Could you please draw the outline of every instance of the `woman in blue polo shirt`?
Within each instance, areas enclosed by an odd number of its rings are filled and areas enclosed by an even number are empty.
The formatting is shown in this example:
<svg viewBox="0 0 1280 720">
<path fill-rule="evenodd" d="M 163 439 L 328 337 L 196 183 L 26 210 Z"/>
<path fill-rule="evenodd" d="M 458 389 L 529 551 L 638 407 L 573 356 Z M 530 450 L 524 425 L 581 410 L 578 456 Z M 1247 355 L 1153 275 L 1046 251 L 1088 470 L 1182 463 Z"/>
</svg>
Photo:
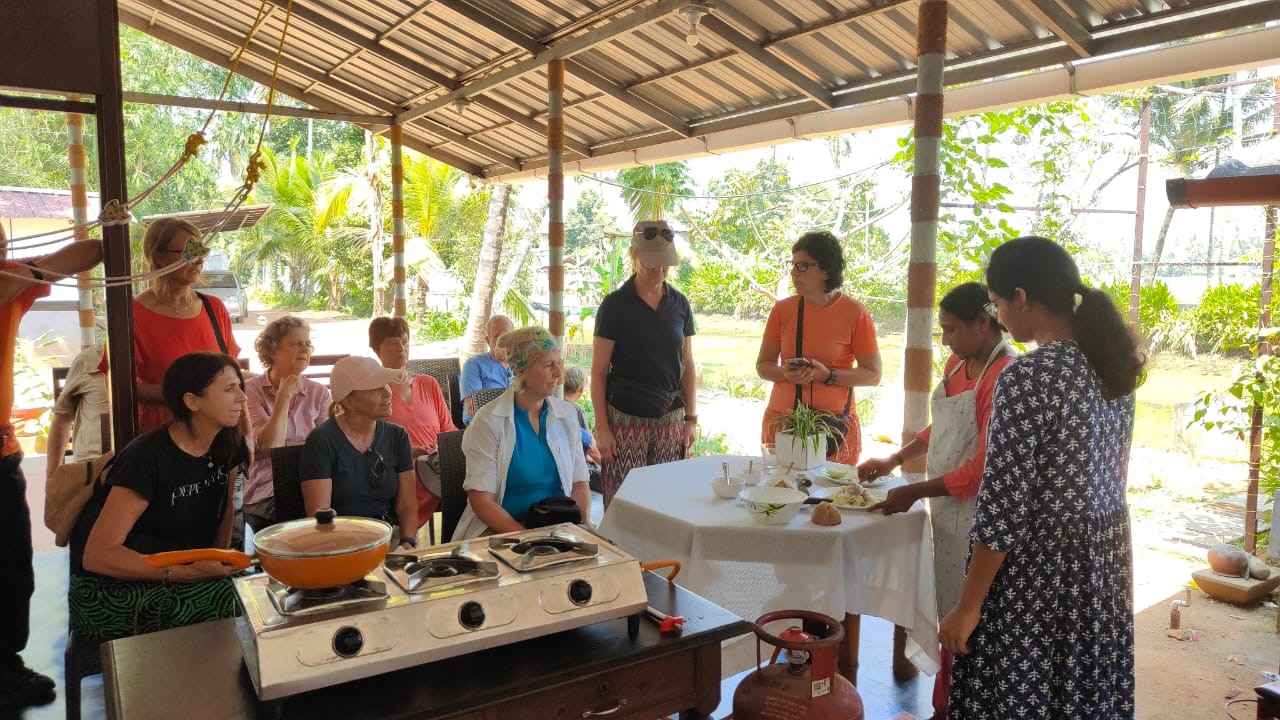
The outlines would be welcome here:
<svg viewBox="0 0 1280 720">
<path fill-rule="evenodd" d="M 665 221 L 641 221 L 634 228 L 630 247 L 633 275 L 617 290 L 605 297 L 597 311 L 591 373 L 591 393 L 596 422 L 596 443 L 603 459 L 601 475 L 604 502 L 607 507 L 630 469 L 682 459 L 696 437 L 696 384 L 691 339 L 695 332 L 691 307 L 686 297 L 665 281 L 671 268 L 678 263 L 672 232 Z"/>
</svg>

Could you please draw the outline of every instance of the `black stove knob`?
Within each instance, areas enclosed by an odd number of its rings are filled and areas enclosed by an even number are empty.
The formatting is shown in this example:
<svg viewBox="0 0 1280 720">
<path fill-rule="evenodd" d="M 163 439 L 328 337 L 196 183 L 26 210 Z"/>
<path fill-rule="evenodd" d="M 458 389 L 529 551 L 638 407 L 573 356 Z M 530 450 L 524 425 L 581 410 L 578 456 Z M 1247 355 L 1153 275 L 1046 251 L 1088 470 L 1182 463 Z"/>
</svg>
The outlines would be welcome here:
<svg viewBox="0 0 1280 720">
<path fill-rule="evenodd" d="M 463 627 L 472 630 L 477 629 L 483 625 L 485 620 L 485 615 L 483 607 L 477 602 L 471 601 L 463 604 L 459 610 L 459 620 Z"/>
<path fill-rule="evenodd" d="M 357 655 L 362 648 L 363 644 L 363 637 L 361 632 L 357 628 L 348 626 L 339 629 L 334 636 L 332 645 L 334 650 L 339 656 L 347 658 Z"/>
<path fill-rule="evenodd" d="M 592 586 L 585 580 L 578 579 L 573 581 L 570 585 L 568 591 L 570 600 L 576 605 L 583 606 L 589 603 L 592 597 L 593 591 Z"/>
</svg>

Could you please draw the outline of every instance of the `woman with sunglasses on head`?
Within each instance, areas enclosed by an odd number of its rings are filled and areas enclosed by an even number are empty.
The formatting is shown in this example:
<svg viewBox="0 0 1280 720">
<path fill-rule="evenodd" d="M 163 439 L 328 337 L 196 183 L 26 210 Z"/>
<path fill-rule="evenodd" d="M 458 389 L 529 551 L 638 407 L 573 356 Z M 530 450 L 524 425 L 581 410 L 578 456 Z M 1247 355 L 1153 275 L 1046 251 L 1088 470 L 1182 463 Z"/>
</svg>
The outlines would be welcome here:
<svg viewBox="0 0 1280 720">
<path fill-rule="evenodd" d="M 149 224 L 142 243 L 142 251 L 153 272 L 177 267 L 153 280 L 150 287 L 134 299 L 134 350 L 137 379 L 137 432 L 142 433 L 159 427 L 173 419 L 163 403 L 161 384 L 166 371 L 176 358 L 187 353 L 200 351 L 225 353 L 236 359 L 241 351 L 232 333 L 229 314 L 219 298 L 194 291 L 194 285 L 201 280 L 205 250 L 200 243 L 201 231 L 189 221 L 175 218 L 162 218 Z M 247 436 L 251 435 L 247 414 L 242 417 L 241 431 Z"/>
<path fill-rule="evenodd" d="M 1010 362 L 997 379 L 989 428 L 986 461 L 978 495 L 967 575 L 956 607 L 941 609 L 940 640 L 954 654 L 948 718 L 1132 718 L 1134 714 L 1134 652 L 1131 551 L 1126 479 L 1135 408 L 1134 391 L 1142 380 L 1145 361 L 1136 339 L 1107 293 L 1082 284 L 1072 257 L 1056 243 L 1039 237 L 1021 237 L 994 250 L 986 272 L 990 300 L 996 304 L 998 318 L 1017 342 L 1035 342 L 1038 348 Z"/>
<path fill-rule="evenodd" d="M 605 297 L 597 311 L 591 370 L 591 394 L 596 422 L 596 443 L 603 460 L 601 476 L 604 502 L 608 506 L 630 469 L 683 459 L 696 436 L 696 381 L 691 339 L 695 332 L 692 310 L 686 297 L 665 281 L 672 267 L 678 264 L 673 233 L 665 221 L 638 221 L 632 233 L 630 252 L 633 274 L 622 286 Z"/>
<path fill-rule="evenodd" d="M 467 460 L 464 486 L 468 502 L 452 538 L 456 541 L 486 534 L 525 530 L 534 505 L 550 498 L 573 499 L 580 522 L 588 520 L 590 513 L 589 473 L 582 449 L 576 406 L 554 396 L 563 376 L 562 358 L 550 333 L 539 326 L 519 328 L 503 335 L 498 342 L 515 376 L 505 393 L 481 408 L 467 427 L 461 444 Z"/>
<path fill-rule="evenodd" d="M 858 478 L 865 483 L 890 473 L 906 461 L 927 454 L 927 480 L 892 488 L 884 501 L 869 508 L 887 515 L 907 511 L 917 500 L 930 497 L 937 603 L 938 609 L 955 607 L 964 578 L 969 535 L 986 454 L 986 436 L 995 384 L 1000 371 L 1013 360 L 1013 353 L 1003 338 L 1001 325 L 987 309 L 989 301 L 986 285 L 972 281 L 951 289 L 939 303 L 938 321 L 942 331 L 942 343 L 953 352 L 944 365 L 943 378 L 931 396 L 931 425 L 889 458 L 868 460 L 857 466 Z M 941 669 L 935 678 L 933 701 L 935 717 L 945 718 L 952 656 L 944 649 Z"/>
<path fill-rule="evenodd" d="M 173 551 L 229 547 L 231 538 L 232 500 L 237 471 L 249 452 L 237 427 L 244 410 L 245 396 L 240 368 L 233 358 L 219 353 L 189 353 L 174 360 L 162 381 L 162 395 L 175 421 L 137 437 L 115 456 L 103 485 L 99 486 L 81 514 L 71 540 L 71 577 L 68 596 L 71 629 L 84 638 L 101 641 L 228 617 L 234 613 L 234 595 L 229 577 L 237 568 L 211 560 L 160 568 L 147 564 L 142 555 Z"/>
<path fill-rule="evenodd" d="M 756 364 L 758 376 L 774 383 L 762 423 L 762 442 L 773 443 L 783 414 L 802 403 L 845 420 L 843 435 L 830 459 L 849 464 L 856 463 L 861 447 L 861 431 L 856 409 L 854 387 L 878 385 L 882 367 L 873 321 L 864 304 L 840 292 L 845 264 L 838 240 L 828 231 L 807 232 L 792 247 L 791 278 L 797 294 L 777 302 L 769 313 Z"/>
<path fill-rule="evenodd" d="M 272 448 L 302 444 L 312 430 L 327 420 L 331 398 L 328 388 L 302 375 L 309 366 L 313 348 L 308 323 L 296 317 L 283 316 L 269 323 L 255 340 L 255 349 L 266 371 L 246 381 L 247 408 L 255 434 L 255 459 L 250 467 L 244 490 L 244 512 L 247 523 L 257 532 L 275 523 L 275 512 L 271 452 Z"/>
<path fill-rule="evenodd" d="M 398 528 L 398 547 L 416 548 L 417 518 L 415 488 L 416 484 L 409 436 L 403 428 L 385 419 L 391 414 L 391 383 L 404 381 L 405 371 L 384 368 L 372 357 L 344 357 L 334 364 L 330 380 L 330 390 L 333 400 L 329 413 L 331 418 L 307 435 L 300 470 L 301 488 L 306 513 L 310 516 L 322 508 L 333 508 L 339 515 L 368 517 L 385 520 Z"/>
</svg>

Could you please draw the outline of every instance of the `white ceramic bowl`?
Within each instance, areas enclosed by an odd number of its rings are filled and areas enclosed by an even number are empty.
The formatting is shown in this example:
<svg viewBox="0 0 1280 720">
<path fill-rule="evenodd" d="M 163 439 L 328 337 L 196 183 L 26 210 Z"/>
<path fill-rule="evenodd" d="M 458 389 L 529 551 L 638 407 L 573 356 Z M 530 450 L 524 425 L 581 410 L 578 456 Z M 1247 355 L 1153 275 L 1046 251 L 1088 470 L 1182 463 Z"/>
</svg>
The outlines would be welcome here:
<svg viewBox="0 0 1280 720">
<path fill-rule="evenodd" d="M 763 486 L 744 489 L 741 496 L 751 517 L 758 522 L 765 524 L 785 524 L 790 522 L 798 513 L 806 497 L 805 493 L 794 489 Z"/>
<path fill-rule="evenodd" d="M 761 480 L 767 475 L 757 467 L 754 471 L 749 473 L 745 468 L 734 475 L 734 479 L 741 481 L 746 487 L 753 487 L 759 484 Z"/>
<path fill-rule="evenodd" d="M 743 484 L 739 479 L 731 477 L 727 483 L 723 476 L 714 476 L 711 481 L 711 486 L 715 494 L 720 498 L 729 499 L 736 497 L 743 489 Z"/>
</svg>

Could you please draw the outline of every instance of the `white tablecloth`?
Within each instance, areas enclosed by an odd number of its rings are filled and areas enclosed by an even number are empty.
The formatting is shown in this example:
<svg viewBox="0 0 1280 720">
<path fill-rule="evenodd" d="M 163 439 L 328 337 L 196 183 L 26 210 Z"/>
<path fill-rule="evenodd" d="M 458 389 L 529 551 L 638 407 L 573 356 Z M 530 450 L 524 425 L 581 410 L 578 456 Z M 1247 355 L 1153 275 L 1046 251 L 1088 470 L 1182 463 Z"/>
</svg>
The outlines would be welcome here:
<svg viewBox="0 0 1280 720">
<path fill-rule="evenodd" d="M 739 499 L 719 499 L 711 490 L 710 478 L 721 474 L 721 462 L 729 462 L 731 471 L 746 466 L 748 458 L 709 456 L 631 470 L 600 523 L 600 532 L 643 561 L 677 558 L 684 568 L 676 582 L 751 621 L 765 612 L 786 609 L 810 609 L 840 620 L 846 613 L 878 616 L 908 629 L 907 657 L 924 672 L 932 675 L 938 668 L 938 639 L 931 538 L 927 514 L 919 503 L 908 512 L 891 516 L 842 509 L 843 523 L 828 528 L 811 523 L 811 505 L 786 525 L 764 525 L 752 519 Z"/>
</svg>

